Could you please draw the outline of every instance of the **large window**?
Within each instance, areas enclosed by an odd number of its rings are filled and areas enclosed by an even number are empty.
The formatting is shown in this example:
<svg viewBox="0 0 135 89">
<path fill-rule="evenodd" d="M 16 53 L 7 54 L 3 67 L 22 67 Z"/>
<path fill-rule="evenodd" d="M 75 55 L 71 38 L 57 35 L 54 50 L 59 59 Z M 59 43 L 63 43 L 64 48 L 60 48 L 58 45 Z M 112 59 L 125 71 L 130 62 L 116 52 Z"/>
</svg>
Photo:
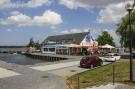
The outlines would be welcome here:
<svg viewBox="0 0 135 89">
<path fill-rule="evenodd" d="M 48 48 L 44 48 L 44 51 L 48 51 Z"/>
<path fill-rule="evenodd" d="M 49 48 L 50 53 L 51 52 L 54 52 L 55 50 L 55 48 Z"/>
</svg>

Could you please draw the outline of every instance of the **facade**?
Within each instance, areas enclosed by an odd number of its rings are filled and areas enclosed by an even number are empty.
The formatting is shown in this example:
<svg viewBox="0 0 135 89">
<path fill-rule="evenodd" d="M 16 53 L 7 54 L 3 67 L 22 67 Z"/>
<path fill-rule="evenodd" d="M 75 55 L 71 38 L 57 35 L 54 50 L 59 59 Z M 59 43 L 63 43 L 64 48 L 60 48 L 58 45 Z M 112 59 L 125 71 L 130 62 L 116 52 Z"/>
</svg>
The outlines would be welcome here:
<svg viewBox="0 0 135 89">
<path fill-rule="evenodd" d="M 82 32 L 84 33 L 79 33 L 67 34 L 52 36 L 47 37 L 42 43 L 42 45 L 41 49 L 42 53 L 46 53 L 59 54 L 75 55 L 80 53 L 80 54 L 92 49 L 93 48 L 98 46 L 98 44 L 92 37 L 89 32 Z"/>
</svg>

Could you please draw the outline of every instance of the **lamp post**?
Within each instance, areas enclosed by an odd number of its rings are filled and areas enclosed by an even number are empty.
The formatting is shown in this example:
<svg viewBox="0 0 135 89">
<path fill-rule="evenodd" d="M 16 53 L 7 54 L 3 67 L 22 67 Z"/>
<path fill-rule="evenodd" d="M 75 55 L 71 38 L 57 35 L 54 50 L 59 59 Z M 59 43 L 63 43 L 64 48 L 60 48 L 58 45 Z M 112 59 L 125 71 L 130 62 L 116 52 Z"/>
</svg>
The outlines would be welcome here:
<svg viewBox="0 0 135 89">
<path fill-rule="evenodd" d="M 126 10 L 128 11 L 129 15 L 129 30 L 130 38 L 129 36 L 130 41 L 129 44 L 130 58 L 130 81 L 133 81 L 133 67 L 132 54 L 132 35 L 131 22 L 131 13 L 133 9 L 133 5 L 129 4 L 126 5 Z"/>
</svg>

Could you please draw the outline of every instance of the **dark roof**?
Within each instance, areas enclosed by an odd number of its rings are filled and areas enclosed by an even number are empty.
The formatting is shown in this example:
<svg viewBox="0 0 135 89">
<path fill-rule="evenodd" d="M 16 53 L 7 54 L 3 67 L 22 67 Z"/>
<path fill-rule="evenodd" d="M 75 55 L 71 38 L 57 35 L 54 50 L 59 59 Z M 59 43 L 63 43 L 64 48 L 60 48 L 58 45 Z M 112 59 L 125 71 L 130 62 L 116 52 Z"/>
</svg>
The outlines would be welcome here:
<svg viewBox="0 0 135 89">
<path fill-rule="evenodd" d="M 66 34 L 60 35 L 50 36 L 46 38 L 43 42 L 43 43 L 47 43 L 48 41 L 61 42 L 61 41 L 65 43 L 79 44 L 81 43 L 81 42 L 89 32 L 81 32 L 83 33 L 78 33 Z"/>
</svg>

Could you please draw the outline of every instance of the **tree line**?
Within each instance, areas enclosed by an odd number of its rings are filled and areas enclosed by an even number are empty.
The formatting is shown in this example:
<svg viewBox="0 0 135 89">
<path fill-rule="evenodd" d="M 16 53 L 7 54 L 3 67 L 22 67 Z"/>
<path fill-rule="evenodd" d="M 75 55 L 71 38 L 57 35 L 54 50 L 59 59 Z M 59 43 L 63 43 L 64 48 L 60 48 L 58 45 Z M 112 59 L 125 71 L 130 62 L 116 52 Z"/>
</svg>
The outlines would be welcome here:
<svg viewBox="0 0 135 89">
<path fill-rule="evenodd" d="M 31 37 L 30 40 L 27 46 L 28 47 L 33 47 L 39 50 L 41 46 L 42 45 L 38 42 L 40 41 L 34 41 L 33 37 L 32 39 Z"/>
</svg>

